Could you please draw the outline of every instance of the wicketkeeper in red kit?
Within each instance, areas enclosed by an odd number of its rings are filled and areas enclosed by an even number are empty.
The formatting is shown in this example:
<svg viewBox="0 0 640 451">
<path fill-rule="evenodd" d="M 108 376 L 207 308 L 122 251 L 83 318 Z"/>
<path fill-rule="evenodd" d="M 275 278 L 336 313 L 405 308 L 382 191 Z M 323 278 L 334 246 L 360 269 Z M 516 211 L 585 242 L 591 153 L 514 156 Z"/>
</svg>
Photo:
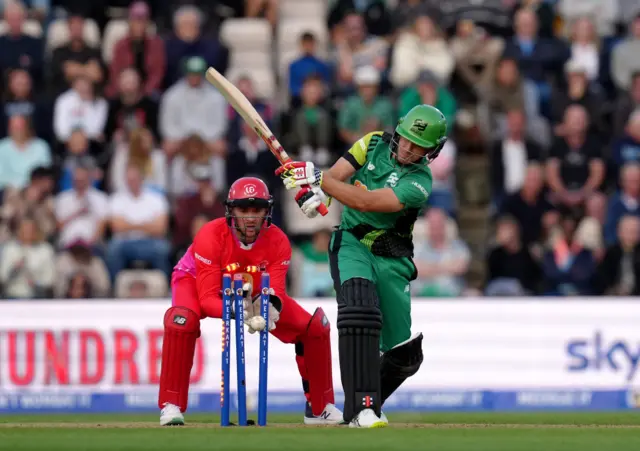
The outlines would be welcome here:
<svg viewBox="0 0 640 451">
<path fill-rule="evenodd" d="M 225 203 L 226 217 L 211 221 L 202 227 L 185 254 L 175 267 L 172 276 L 172 305 L 164 315 L 164 332 L 159 397 L 160 425 L 183 425 L 188 402 L 189 381 L 197 340 L 200 335 L 200 321 L 205 318 L 222 318 L 221 286 L 223 273 L 242 273 L 245 283 L 244 320 L 247 325 L 253 316 L 260 316 L 260 270 L 270 273 L 271 290 L 268 328 L 271 334 L 282 342 L 295 345 L 295 357 L 302 380 L 303 389 L 307 400 L 304 418 L 304 424 L 339 424 L 343 422 L 343 414 L 334 404 L 329 322 L 321 308 L 317 308 L 313 316 L 286 294 L 285 283 L 291 257 L 291 245 L 283 231 L 271 223 L 273 200 L 265 183 L 258 178 L 244 177 L 233 183 Z M 249 326 L 249 333 L 257 332 Z"/>
</svg>

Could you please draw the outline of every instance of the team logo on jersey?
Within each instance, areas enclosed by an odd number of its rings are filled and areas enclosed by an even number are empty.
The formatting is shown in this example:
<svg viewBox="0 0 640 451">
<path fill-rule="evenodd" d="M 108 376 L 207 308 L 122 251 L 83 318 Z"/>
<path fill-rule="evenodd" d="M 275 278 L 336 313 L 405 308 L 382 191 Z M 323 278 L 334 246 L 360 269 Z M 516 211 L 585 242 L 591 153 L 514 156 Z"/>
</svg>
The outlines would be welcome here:
<svg viewBox="0 0 640 451">
<path fill-rule="evenodd" d="M 420 134 L 425 131 L 428 125 L 428 123 L 427 123 L 421 119 L 415 119 L 410 129 L 414 132 Z"/>
<path fill-rule="evenodd" d="M 245 190 L 244 190 L 246 195 L 255 195 L 257 190 L 255 185 L 251 184 L 247 184 L 246 186 L 245 184 Z"/>
<path fill-rule="evenodd" d="M 369 163 L 367 167 L 367 170 L 371 171 L 375 170 L 375 166 L 371 163 Z"/>
<path fill-rule="evenodd" d="M 387 186 L 395 187 L 399 179 L 398 175 L 396 172 L 392 172 L 389 176 L 385 183 L 386 187 Z"/>
<path fill-rule="evenodd" d="M 368 190 L 367 186 L 358 180 L 357 179 L 354 183 L 354 186 L 361 188 L 365 190 Z"/>
</svg>

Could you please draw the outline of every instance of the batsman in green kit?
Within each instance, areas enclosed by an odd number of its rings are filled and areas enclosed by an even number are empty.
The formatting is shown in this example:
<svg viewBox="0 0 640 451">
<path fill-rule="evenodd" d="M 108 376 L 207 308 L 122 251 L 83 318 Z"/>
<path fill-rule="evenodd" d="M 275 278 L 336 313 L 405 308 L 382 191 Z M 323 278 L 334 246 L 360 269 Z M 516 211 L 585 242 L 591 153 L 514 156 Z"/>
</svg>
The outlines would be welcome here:
<svg viewBox="0 0 640 451">
<path fill-rule="evenodd" d="M 296 162 L 285 164 L 277 171 L 288 189 L 302 187 L 295 198 L 307 217 L 316 217 L 319 204 L 328 204 L 333 197 L 345 206 L 340 225 L 332 236 L 329 250 L 331 271 L 337 293 L 338 313 L 336 324 L 339 334 L 339 351 L 342 384 L 345 394 L 344 419 L 352 427 L 369 428 L 384 427 L 388 422 L 381 410 L 385 400 L 409 377 L 417 372 L 423 360 L 421 333 L 411 334 L 411 313 L 410 282 L 418 276 L 413 260 L 412 230 L 431 192 L 432 176 L 428 164 L 437 157 L 446 141 L 447 127 L 444 115 L 432 106 L 418 105 L 400 119 L 393 134 L 382 132 L 369 133 L 358 140 L 330 170 L 323 172 L 309 162 Z"/>
</svg>

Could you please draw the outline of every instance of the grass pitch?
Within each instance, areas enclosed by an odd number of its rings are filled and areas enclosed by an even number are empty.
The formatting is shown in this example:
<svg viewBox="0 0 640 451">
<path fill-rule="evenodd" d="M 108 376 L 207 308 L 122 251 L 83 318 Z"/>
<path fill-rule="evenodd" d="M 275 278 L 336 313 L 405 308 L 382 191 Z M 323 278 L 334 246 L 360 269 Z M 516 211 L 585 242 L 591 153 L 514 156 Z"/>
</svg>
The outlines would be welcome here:
<svg viewBox="0 0 640 451">
<path fill-rule="evenodd" d="M 270 415 L 268 428 L 249 427 L 220 428 L 218 417 L 211 415 L 196 414 L 187 416 L 188 425 L 182 427 L 159 427 L 157 415 L 64 415 L 0 416 L 0 448 L 4 450 L 28 450 L 67 451 L 76 450 L 99 451 L 144 450 L 155 451 L 242 450 L 287 451 L 292 450 L 315 451 L 370 450 L 401 451 L 540 451 L 640 451 L 640 412 L 626 413 L 518 413 L 508 414 L 486 413 L 432 413 L 417 415 L 389 414 L 390 424 L 388 428 L 372 430 L 355 430 L 344 427 L 313 427 L 302 425 L 300 415 Z"/>
</svg>

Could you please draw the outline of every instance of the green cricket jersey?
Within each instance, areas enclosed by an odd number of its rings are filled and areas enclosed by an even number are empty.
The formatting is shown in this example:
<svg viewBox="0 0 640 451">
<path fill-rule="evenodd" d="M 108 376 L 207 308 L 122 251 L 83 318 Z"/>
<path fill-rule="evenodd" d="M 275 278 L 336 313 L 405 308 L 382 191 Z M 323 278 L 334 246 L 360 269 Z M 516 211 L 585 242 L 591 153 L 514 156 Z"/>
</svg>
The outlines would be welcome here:
<svg viewBox="0 0 640 451">
<path fill-rule="evenodd" d="M 411 257 L 413 253 L 412 235 L 413 225 L 425 206 L 427 200 L 432 188 L 432 177 L 430 167 L 420 164 L 401 166 L 392 157 L 389 145 L 392 135 L 379 131 L 367 134 L 357 141 L 344 156 L 356 170 L 349 183 L 370 191 L 388 187 L 393 189 L 400 202 L 405 206 L 400 212 L 391 213 L 361 212 L 345 206 L 343 211 L 340 229 L 350 231 L 376 255 L 391 257 Z"/>
</svg>

